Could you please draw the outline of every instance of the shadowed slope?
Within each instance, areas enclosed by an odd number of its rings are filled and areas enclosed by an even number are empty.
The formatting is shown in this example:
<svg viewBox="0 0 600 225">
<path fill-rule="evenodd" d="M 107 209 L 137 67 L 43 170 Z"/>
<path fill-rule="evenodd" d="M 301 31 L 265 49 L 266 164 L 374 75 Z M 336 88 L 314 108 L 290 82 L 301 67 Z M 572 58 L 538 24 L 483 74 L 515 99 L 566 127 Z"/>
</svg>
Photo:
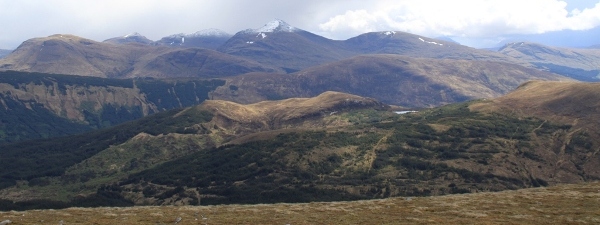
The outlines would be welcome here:
<svg viewBox="0 0 600 225">
<path fill-rule="evenodd" d="M 280 99 L 294 97 L 305 97 L 314 96 L 325 91 L 337 91 L 375 98 L 385 103 L 413 107 L 427 107 L 436 106 L 473 99 L 498 97 L 512 90 L 522 83 L 533 79 L 552 80 L 565 79 L 560 76 L 512 64 L 485 61 L 415 58 L 397 55 L 362 55 L 356 57 L 315 67 L 310 68 L 291 74 L 267 74 L 255 73 L 230 78 L 225 86 L 218 88 L 214 93 L 213 98 L 246 103 L 251 103 L 269 99 Z"/>
</svg>

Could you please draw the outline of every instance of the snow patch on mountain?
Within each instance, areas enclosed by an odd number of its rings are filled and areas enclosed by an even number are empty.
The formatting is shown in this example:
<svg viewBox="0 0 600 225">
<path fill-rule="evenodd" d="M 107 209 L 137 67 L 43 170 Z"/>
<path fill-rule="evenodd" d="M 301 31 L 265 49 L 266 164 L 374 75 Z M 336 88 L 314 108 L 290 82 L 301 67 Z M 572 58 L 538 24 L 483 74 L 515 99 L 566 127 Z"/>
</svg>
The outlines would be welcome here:
<svg viewBox="0 0 600 225">
<path fill-rule="evenodd" d="M 204 37 L 230 37 L 231 35 L 223 31 L 217 29 L 211 28 L 212 29 L 207 29 L 195 32 L 195 33 L 190 34 L 180 33 L 167 36 L 167 38 L 177 38 L 177 39 L 181 38 L 185 38 Z"/>
<path fill-rule="evenodd" d="M 186 34 L 182 33 L 177 33 L 179 34 L 175 34 L 167 36 L 166 38 L 178 39 L 184 37 L 185 37 Z"/>
<path fill-rule="evenodd" d="M 443 44 L 431 41 L 426 41 L 422 38 L 419 37 L 418 39 L 425 43 L 433 44 L 443 46 Z"/>
<path fill-rule="evenodd" d="M 392 35 L 396 34 L 396 32 L 394 31 L 387 31 L 382 33 L 385 35 L 389 35 L 387 36 Z"/>
<path fill-rule="evenodd" d="M 196 32 L 192 34 L 186 35 L 186 37 L 202 37 L 206 36 L 221 37 L 230 37 L 231 35 L 221 30 L 212 28 L 211 29 L 207 29 L 199 31 Z"/>
</svg>

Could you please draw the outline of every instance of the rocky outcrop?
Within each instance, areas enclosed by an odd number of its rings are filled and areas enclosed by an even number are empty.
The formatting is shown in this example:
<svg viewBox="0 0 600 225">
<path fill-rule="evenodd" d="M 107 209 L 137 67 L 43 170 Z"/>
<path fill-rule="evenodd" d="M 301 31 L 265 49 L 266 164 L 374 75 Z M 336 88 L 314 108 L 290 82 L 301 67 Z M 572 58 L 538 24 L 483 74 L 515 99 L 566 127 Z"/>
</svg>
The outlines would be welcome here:
<svg viewBox="0 0 600 225">
<path fill-rule="evenodd" d="M 83 122 L 87 119 L 85 113 L 100 113 L 105 106 L 110 105 L 116 108 L 122 107 L 131 109 L 135 108 L 141 110 L 142 115 L 147 115 L 158 111 L 155 105 L 147 100 L 145 94 L 141 93 L 139 89 L 109 86 L 105 87 L 92 86 L 90 87 L 71 85 L 63 85 L 52 81 L 50 85 L 30 83 L 26 84 L 22 84 L 17 87 L 4 83 L 0 83 L 0 94 L 23 103 L 28 108 L 33 108 L 32 104 L 40 104 L 55 114 L 75 121 Z M 3 107 L 8 108 L 5 103 L 0 102 Z"/>
</svg>

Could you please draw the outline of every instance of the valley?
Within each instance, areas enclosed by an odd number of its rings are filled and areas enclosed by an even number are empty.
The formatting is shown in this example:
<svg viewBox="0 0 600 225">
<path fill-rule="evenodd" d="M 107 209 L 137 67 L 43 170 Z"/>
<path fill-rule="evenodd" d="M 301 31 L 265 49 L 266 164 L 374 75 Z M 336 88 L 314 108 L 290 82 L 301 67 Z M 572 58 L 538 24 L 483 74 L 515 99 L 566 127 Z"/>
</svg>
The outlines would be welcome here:
<svg viewBox="0 0 600 225">
<path fill-rule="evenodd" d="M 186 221 L 229 223 L 320 223 L 364 222 L 369 223 L 469 223 L 479 220 L 494 224 L 519 219 L 527 224 L 578 220 L 592 223 L 600 220 L 597 213 L 585 207 L 597 203 L 596 182 L 600 180 L 599 140 L 600 88 L 597 78 L 597 50 L 560 48 L 524 42 L 508 44 L 498 51 L 475 49 L 452 42 L 396 31 L 369 32 L 344 40 L 332 40 L 298 28 L 276 19 L 257 29 L 246 29 L 231 35 L 215 29 L 188 34 L 178 33 L 153 42 L 138 32 L 100 42 L 65 33 L 29 39 L 0 61 L 0 212 L 0 219 L 25 222 L 45 220 L 55 212 L 64 216 L 63 222 L 104 224 L 118 219 L 126 223 L 173 223 L 178 216 Z M 586 217 L 576 218 L 577 212 L 563 209 L 564 214 L 551 214 L 557 203 L 575 207 Z M 100 214 L 86 207 L 131 207 L 127 208 L 99 208 Z M 57 211 L 24 211 L 35 209 L 53 209 Z M 21 219 L 12 210 L 22 212 Z"/>
<path fill-rule="evenodd" d="M 2 158 L 11 159 L 27 153 L 30 158 L 3 165 L 1 176 L 4 188 L 0 193 L 15 202 L 4 207 L 21 207 L 19 201 L 30 206 L 38 204 L 62 206 L 143 205 L 166 205 L 301 202 L 353 200 L 407 196 L 430 196 L 487 191 L 497 191 L 595 181 L 600 178 L 596 165 L 600 163 L 593 150 L 599 147 L 597 126 L 590 126 L 600 108 L 593 106 L 584 115 L 573 114 L 569 109 L 578 110 L 579 105 L 568 99 L 579 96 L 591 101 L 598 97 L 596 84 L 539 81 L 522 85 L 514 92 L 496 99 L 471 101 L 399 115 L 393 112 L 391 107 L 373 99 L 336 92 L 327 92 L 313 98 L 301 98 L 262 102 L 246 105 L 218 100 L 208 100 L 197 106 L 155 114 L 142 119 L 75 137 L 66 146 L 61 139 L 54 139 L 3 145 Z M 527 110 L 528 104 L 518 105 L 519 100 L 539 103 L 565 102 L 559 107 L 539 111 L 551 116 L 530 114 Z M 564 93 L 573 91 L 581 94 L 541 94 L 537 91 L 527 95 L 532 88 Z M 40 153 L 59 150 L 61 154 L 45 155 Z M 41 165 L 38 156 L 47 158 Z M 60 190 L 65 194 L 48 195 Z M 52 159 L 64 158 L 59 164 Z"/>
</svg>

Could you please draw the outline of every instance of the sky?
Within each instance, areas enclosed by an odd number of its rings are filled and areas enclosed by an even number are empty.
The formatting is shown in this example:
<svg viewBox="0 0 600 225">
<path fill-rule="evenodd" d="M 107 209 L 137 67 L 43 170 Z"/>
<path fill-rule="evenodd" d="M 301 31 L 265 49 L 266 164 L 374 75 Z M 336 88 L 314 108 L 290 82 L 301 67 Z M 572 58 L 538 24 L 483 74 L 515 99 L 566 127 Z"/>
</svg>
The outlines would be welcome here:
<svg viewBox="0 0 600 225">
<path fill-rule="evenodd" d="M 14 49 L 24 41 L 31 38 L 49 36 L 55 34 L 70 34 L 98 41 L 137 32 L 152 40 L 179 33 L 192 33 L 205 29 L 216 28 L 232 34 L 245 29 L 257 29 L 273 19 L 280 19 L 295 27 L 335 40 L 344 40 L 366 32 L 381 31 L 402 31 L 433 38 L 449 37 L 463 44 L 475 47 L 489 47 L 515 37 L 570 31 L 585 35 L 590 31 L 600 30 L 600 0 L 396 0 L 228 0 L 0 0 L 0 49 Z"/>
</svg>

